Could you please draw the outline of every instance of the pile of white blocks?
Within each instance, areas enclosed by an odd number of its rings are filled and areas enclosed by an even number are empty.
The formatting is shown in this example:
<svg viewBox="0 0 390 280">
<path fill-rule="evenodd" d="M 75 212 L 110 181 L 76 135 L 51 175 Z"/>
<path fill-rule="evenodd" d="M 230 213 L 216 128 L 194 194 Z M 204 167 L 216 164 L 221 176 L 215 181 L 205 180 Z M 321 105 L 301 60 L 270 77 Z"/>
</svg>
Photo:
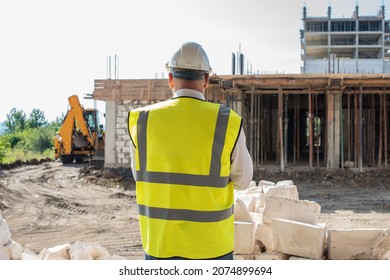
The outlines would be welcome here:
<svg viewBox="0 0 390 280">
<path fill-rule="evenodd" d="M 19 244 L 15 242 L 11 239 L 11 233 L 6 221 L 0 214 L 0 260 L 126 260 L 122 257 L 117 255 L 110 255 L 108 251 L 97 242 L 87 243 L 78 241 L 71 245 L 69 243 L 49 248 L 45 248 L 38 254 L 26 248 L 24 248 Z"/>
<path fill-rule="evenodd" d="M 259 259 L 263 260 L 312 259 L 352 260 L 357 259 L 365 260 L 370 259 L 390 259 L 390 229 L 356 228 L 349 219 L 343 218 L 332 219 L 322 224 L 318 222 L 321 211 L 320 205 L 314 201 L 300 200 L 297 187 L 291 180 L 284 180 L 276 183 L 268 181 L 260 181 L 257 186 L 254 180 L 246 191 L 235 191 L 235 203 L 234 207 L 235 223 L 235 240 L 234 259 Z"/>
</svg>

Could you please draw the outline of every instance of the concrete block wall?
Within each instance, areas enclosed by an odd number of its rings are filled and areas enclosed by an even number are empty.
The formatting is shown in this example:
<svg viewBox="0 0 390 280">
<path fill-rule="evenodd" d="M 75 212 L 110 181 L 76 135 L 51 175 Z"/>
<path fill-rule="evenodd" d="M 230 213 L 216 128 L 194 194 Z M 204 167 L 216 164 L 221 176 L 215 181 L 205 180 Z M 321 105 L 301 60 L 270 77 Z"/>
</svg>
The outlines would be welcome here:
<svg viewBox="0 0 390 280">
<path fill-rule="evenodd" d="M 124 168 L 128 169 L 130 166 L 130 146 L 131 142 L 128 131 L 128 114 L 130 110 L 160 102 L 160 100 L 150 101 L 128 100 L 124 100 L 122 101 L 106 101 L 106 133 L 105 142 L 105 168 Z"/>
</svg>

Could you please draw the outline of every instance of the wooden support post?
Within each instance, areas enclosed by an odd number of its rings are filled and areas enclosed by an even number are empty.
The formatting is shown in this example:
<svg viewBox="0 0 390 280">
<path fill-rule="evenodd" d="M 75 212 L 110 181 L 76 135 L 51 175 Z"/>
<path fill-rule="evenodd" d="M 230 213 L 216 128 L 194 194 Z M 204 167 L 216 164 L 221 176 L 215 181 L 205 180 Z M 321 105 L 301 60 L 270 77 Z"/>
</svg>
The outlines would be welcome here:
<svg viewBox="0 0 390 280">
<path fill-rule="evenodd" d="M 279 85 L 278 94 L 278 135 L 279 147 L 280 167 L 283 172 L 284 170 L 284 166 L 283 139 L 283 94 L 282 89 Z"/>
<path fill-rule="evenodd" d="M 300 159 L 300 155 L 301 149 L 300 150 L 301 145 L 301 141 L 300 122 L 300 95 L 296 96 L 298 97 L 297 116 L 297 122 L 296 120 L 297 126 L 297 141 L 296 145 L 297 149 L 297 160 L 299 163 Z"/>
<path fill-rule="evenodd" d="M 312 168 L 313 166 L 313 116 L 312 99 L 311 88 L 309 84 L 308 102 L 309 112 L 308 116 L 309 120 L 309 167 Z"/>
<path fill-rule="evenodd" d="M 348 102 L 347 119 L 347 126 L 348 128 L 347 133 L 348 133 L 347 137 L 348 155 L 348 162 L 352 161 L 351 160 L 351 132 L 352 134 L 351 127 L 351 114 L 350 101 L 351 97 L 348 93 Z"/>
<path fill-rule="evenodd" d="M 378 168 L 381 168 L 382 166 L 382 157 L 383 149 L 382 151 L 383 145 L 383 115 L 384 117 L 383 110 L 384 94 L 382 95 L 380 95 L 379 116 L 379 134 L 378 153 Z"/>
<path fill-rule="evenodd" d="M 288 156 L 287 157 L 288 147 L 288 109 L 288 94 L 285 94 L 285 98 L 284 121 L 284 145 L 283 143 L 284 149 L 284 161 L 285 167 L 287 166 L 287 162 Z"/>
<path fill-rule="evenodd" d="M 294 166 L 296 164 L 297 152 L 297 126 L 298 106 L 298 99 L 299 95 L 296 95 L 294 98 L 294 122 L 293 127 L 294 125 L 294 129 L 293 136 L 294 134 L 293 147 L 293 162 Z"/>
<path fill-rule="evenodd" d="M 252 84 L 251 89 L 251 96 L 250 115 L 250 137 L 249 142 L 250 140 L 250 154 L 253 160 L 254 160 L 254 122 L 254 87 Z"/>
<path fill-rule="evenodd" d="M 387 168 L 388 162 L 388 135 L 387 116 L 387 97 L 385 93 L 385 89 L 384 87 L 383 99 L 384 97 L 383 108 L 384 127 L 384 162 L 385 168 Z"/>
<path fill-rule="evenodd" d="M 363 106 L 363 102 L 362 89 L 363 91 L 362 85 L 360 85 L 359 100 L 359 153 L 358 151 L 359 157 L 359 168 L 360 172 L 362 172 L 363 164 L 362 159 L 363 161 L 363 129 L 362 124 L 363 126 L 362 120 Z"/>
<path fill-rule="evenodd" d="M 358 109 L 358 95 L 356 91 L 355 90 L 354 101 L 354 159 L 355 167 L 358 167 L 358 157 L 359 135 L 359 128 L 358 123 L 359 117 L 358 119 L 359 114 Z"/>
<path fill-rule="evenodd" d="M 340 110 L 339 114 L 340 118 L 339 122 L 340 124 L 340 145 L 341 169 L 344 169 L 344 131 L 343 112 L 343 105 L 342 103 L 343 99 L 343 95 L 341 91 L 340 93 L 339 101 L 340 103 Z"/>
</svg>

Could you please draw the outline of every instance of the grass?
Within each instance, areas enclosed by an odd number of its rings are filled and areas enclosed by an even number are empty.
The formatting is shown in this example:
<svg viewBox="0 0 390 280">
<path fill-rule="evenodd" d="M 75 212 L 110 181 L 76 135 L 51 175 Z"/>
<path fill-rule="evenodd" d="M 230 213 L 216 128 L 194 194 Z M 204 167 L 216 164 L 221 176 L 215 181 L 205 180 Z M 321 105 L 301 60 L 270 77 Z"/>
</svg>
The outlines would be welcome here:
<svg viewBox="0 0 390 280">
<path fill-rule="evenodd" d="M 19 161 L 26 162 L 35 159 L 39 160 L 49 158 L 54 160 L 55 156 L 54 154 L 54 150 L 50 149 L 46 150 L 42 153 L 33 152 L 28 150 L 26 151 L 20 148 L 16 148 L 12 149 L 9 149 L 6 151 L 4 159 L 0 163 L 5 164 L 10 164 L 19 160 Z"/>
</svg>

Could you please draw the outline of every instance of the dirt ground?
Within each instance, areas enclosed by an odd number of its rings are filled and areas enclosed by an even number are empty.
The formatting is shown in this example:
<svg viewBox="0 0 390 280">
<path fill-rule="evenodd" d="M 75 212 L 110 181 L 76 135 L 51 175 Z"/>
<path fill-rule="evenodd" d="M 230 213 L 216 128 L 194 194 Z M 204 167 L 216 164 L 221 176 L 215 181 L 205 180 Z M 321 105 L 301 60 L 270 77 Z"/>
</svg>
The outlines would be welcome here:
<svg viewBox="0 0 390 280">
<path fill-rule="evenodd" d="M 140 239 L 136 209 L 134 181 L 128 177 L 105 172 L 98 164 L 79 164 L 63 165 L 59 162 L 48 161 L 8 168 L 0 167 L 0 214 L 6 219 L 14 241 L 37 253 L 46 248 L 78 241 L 87 242 L 98 242 L 109 251 L 111 255 L 118 255 L 130 259 L 142 258 L 143 254 Z M 256 169 L 254 181 L 264 180 L 276 182 L 282 180 L 292 180 L 298 188 L 299 198 L 315 201 L 321 205 L 320 223 L 335 217 L 349 217 L 355 226 L 365 228 L 390 228 L 390 169 L 370 170 L 341 170 L 333 171 L 322 169 L 297 168 L 293 169 L 286 168 L 285 172 L 280 172 L 277 167 Z"/>
</svg>

